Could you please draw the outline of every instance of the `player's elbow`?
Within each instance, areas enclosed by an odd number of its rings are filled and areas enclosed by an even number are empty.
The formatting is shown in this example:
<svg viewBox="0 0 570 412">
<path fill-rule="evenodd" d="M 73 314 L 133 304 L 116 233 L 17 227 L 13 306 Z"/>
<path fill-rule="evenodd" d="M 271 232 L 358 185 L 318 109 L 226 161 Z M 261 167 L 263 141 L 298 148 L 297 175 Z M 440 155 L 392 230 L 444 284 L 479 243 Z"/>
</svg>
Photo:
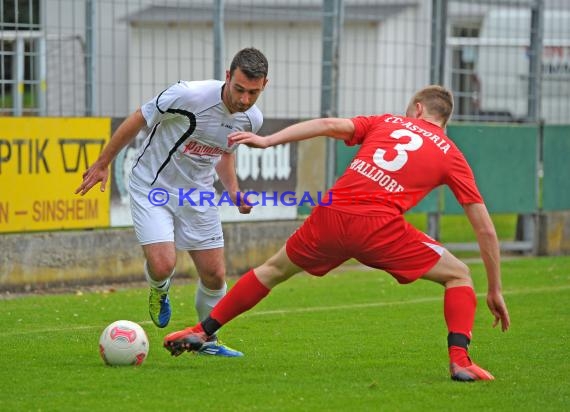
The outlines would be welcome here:
<svg viewBox="0 0 570 412">
<path fill-rule="evenodd" d="M 491 225 L 488 225 L 477 228 L 476 233 L 477 238 L 479 239 L 483 239 L 489 241 L 497 241 L 497 234 L 495 228 Z"/>
</svg>

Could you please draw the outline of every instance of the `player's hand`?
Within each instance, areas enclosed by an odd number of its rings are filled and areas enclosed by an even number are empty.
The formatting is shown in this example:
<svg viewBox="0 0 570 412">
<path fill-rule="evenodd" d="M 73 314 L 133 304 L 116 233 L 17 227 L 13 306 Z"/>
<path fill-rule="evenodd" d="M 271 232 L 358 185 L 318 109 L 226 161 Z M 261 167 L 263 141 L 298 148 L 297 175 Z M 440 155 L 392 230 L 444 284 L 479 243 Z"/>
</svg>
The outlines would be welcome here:
<svg viewBox="0 0 570 412">
<path fill-rule="evenodd" d="M 100 182 L 100 188 L 101 192 L 104 192 L 106 187 L 109 172 L 108 167 L 102 167 L 96 162 L 86 170 L 83 174 L 83 180 L 81 185 L 75 190 L 75 194 L 85 195 L 93 186 Z"/>
<path fill-rule="evenodd" d="M 231 192 L 230 195 L 230 199 L 232 200 L 233 204 L 237 206 L 240 214 L 247 214 L 251 213 L 253 206 L 247 198 L 245 194 L 242 198 L 241 195 L 238 199 L 238 193 L 241 194 L 240 190 L 235 192 Z"/>
<path fill-rule="evenodd" d="M 267 138 L 255 134 L 250 132 L 235 132 L 228 135 L 229 141 L 233 144 L 244 144 L 250 147 L 257 148 L 266 148 L 269 146 L 269 142 Z"/>
<path fill-rule="evenodd" d="M 242 202 L 243 203 L 238 206 L 238 210 L 240 214 L 250 214 L 253 207 L 252 205 L 249 205 Z"/>
<path fill-rule="evenodd" d="M 494 317 L 493 327 L 496 327 L 500 321 L 502 332 L 508 330 L 510 323 L 510 319 L 508 311 L 502 295 L 502 294 L 498 292 L 494 293 L 489 292 L 487 295 L 487 304 L 490 310 Z"/>
</svg>

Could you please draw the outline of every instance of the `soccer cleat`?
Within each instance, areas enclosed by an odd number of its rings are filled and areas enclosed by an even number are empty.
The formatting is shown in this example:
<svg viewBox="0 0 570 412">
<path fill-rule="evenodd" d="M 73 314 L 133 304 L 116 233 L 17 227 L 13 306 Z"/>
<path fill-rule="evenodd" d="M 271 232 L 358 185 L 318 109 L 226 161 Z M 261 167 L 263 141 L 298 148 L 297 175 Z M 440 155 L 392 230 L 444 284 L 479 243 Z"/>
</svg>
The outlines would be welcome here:
<svg viewBox="0 0 570 412">
<path fill-rule="evenodd" d="M 198 351 L 199 354 L 204 355 L 216 356 L 229 357 L 240 357 L 244 356 L 242 352 L 229 347 L 221 342 L 216 336 L 212 336 L 206 341 Z"/>
<path fill-rule="evenodd" d="M 170 301 L 168 295 L 168 291 L 162 291 L 151 287 L 149 295 L 149 313 L 152 320 L 157 327 L 162 328 L 166 327 L 170 321 L 171 315 L 171 308 Z"/>
<path fill-rule="evenodd" d="M 163 345 L 171 354 L 173 356 L 178 356 L 186 351 L 191 352 L 197 352 L 203 347 L 207 340 L 207 335 L 203 332 L 195 332 L 192 327 L 183 330 L 171 333 L 164 338 Z"/>
<path fill-rule="evenodd" d="M 454 363 L 450 363 L 450 369 L 451 379 L 457 381 L 470 382 L 480 380 L 494 380 L 494 377 L 487 371 L 483 369 L 477 365 L 473 363 L 470 365 L 465 367 L 461 367 Z"/>
</svg>

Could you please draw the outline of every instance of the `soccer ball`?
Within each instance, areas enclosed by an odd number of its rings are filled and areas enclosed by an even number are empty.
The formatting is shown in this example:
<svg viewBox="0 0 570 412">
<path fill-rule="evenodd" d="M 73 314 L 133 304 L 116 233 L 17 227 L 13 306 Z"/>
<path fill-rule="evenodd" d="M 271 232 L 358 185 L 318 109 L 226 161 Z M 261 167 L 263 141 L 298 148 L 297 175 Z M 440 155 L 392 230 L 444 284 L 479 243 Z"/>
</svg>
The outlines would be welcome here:
<svg viewBox="0 0 570 412">
<path fill-rule="evenodd" d="M 118 320 L 107 326 L 102 333 L 99 340 L 99 352 L 104 362 L 108 365 L 116 366 L 129 365 L 141 365 L 147 357 L 149 349 L 149 342 L 146 334 L 144 330 L 141 326 L 134 322 L 126 320 Z"/>
</svg>

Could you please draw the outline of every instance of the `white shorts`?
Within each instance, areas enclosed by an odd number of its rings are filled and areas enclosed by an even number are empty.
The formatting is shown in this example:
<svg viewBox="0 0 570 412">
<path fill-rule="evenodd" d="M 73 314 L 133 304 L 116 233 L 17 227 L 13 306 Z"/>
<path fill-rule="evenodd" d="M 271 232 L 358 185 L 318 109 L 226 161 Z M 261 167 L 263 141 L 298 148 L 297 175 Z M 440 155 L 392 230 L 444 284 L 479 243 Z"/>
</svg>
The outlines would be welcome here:
<svg viewBox="0 0 570 412">
<path fill-rule="evenodd" d="M 172 196 L 169 202 L 161 206 L 153 205 L 149 199 L 149 189 L 143 189 L 131 182 L 129 188 L 131 213 L 137 238 L 141 245 L 163 242 L 174 242 L 177 249 L 184 250 L 203 250 L 224 247 L 224 240 L 220 216 L 216 206 L 210 206 L 197 210 L 186 203 L 180 207 Z"/>
</svg>

